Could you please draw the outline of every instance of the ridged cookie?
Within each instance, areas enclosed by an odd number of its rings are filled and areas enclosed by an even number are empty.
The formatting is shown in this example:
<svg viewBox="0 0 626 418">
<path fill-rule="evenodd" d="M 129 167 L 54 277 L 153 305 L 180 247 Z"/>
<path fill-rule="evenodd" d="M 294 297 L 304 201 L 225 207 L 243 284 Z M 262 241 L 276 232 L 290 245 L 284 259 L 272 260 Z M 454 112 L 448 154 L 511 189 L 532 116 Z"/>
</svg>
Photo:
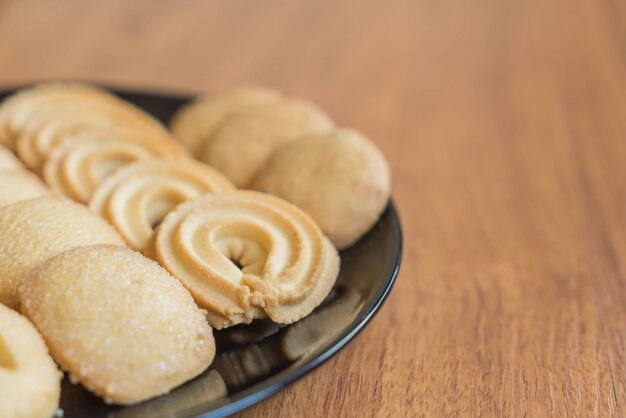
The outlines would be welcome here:
<svg viewBox="0 0 626 418">
<path fill-rule="evenodd" d="M 51 195 L 52 191 L 35 175 L 23 168 L 19 169 L 14 170 L 0 171 L 0 208 L 9 204 L 42 196 Z"/>
<path fill-rule="evenodd" d="M 195 304 L 188 291 L 156 263 L 125 247 L 110 245 L 96 245 L 71 249 L 52 258 L 33 270 L 21 287 L 22 311 L 40 329 L 54 359 L 78 381 L 108 402 L 119 404 L 131 404 L 166 393 L 173 388 L 198 375 L 209 366 L 215 356 L 215 341 L 203 313 Z"/>
<path fill-rule="evenodd" d="M 55 82 L 41 84 L 37 86 L 21 90 L 5 99 L 0 106 L 0 144 L 15 151 L 15 141 L 20 132 L 32 121 L 34 115 L 48 115 L 59 111 L 60 107 L 71 109 L 86 102 L 93 102 L 109 98 L 110 94 L 101 89 L 80 83 L 62 82 Z"/>
<path fill-rule="evenodd" d="M 191 160 L 179 161 L 148 161 L 135 163 L 122 168 L 99 185 L 88 204 L 94 212 L 108 220 L 116 228 L 131 247 L 140 250 L 144 248 L 154 229 L 167 213 L 181 202 L 206 194 L 233 190 L 234 187 L 227 178 L 207 165 Z"/>
<path fill-rule="evenodd" d="M 236 191 L 207 196 L 181 204 L 164 219 L 149 244 L 146 254 L 155 259 L 187 287 L 199 305 L 208 310 L 209 324 L 218 329 L 242 323 L 248 323 L 257 318 L 268 317 L 278 323 L 292 323 L 309 314 L 328 294 L 336 279 L 339 267 L 339 258 L 335 249 L 309 216 L 296 207 L 276 197 L 252 191 Z"/>
<path fill-rule="evenodd" d="M 50 187 L 58 193 L 77 201 L 84 203 L 88 202 L 98 185 L 118 169 L 134 162 L 153 159 L 183 159 L 187 154 L 172 141 L 170 143 L 147 136 L 138 136 L 131 140 L 115 137 L 115 135 L 100 135 L 89 133 L 89 135 L 82 134 L 73 140 L 66 141 L 54 149 L 43 165 L 43 178 Z"/>
<path fill-rule="evenodd" d="M 20 91 L 6 99 L 0 107 L 0 144 L 15 150 L 17 138 L 28 130 L 39 129 L 45 121 L 56 120 L 69 116 L 71 120 L 76 120 L 73 115 L 111 115 L 110 121 L 119 121 L 114 116 L 123 115 L 124 122 L 129 125 L 146 127 L 155 127 L 161 132 L 166 132 L 156 120 L 135 106 L 118 98 L 102 89 L 89 85 L 73 82 L 53 82 L 38 85 Z M 106 119 L 102 119 L 106 125 Z M 28 156 L 29 160 L 34 157 Z"/>
<path fill-rule="evenodd" d="M 123 244 L 123 240 L 112 227 L 84 206 L 69 200 L 53 197 L 41 197 L 11 204 L 0 209 L 0 302 L 12 308 L 17 308 L 19 304 L 17 287 L 29 270 L 51 257 L 73 247 L 100 243 Z"/>
<path fill-rule="evenodd" d="M 80 138 L 81 134 L 86 135 L 92 133 L 100 137 L 111 137 L 132 142 L 136 137 L 144 138 L 149 137 L 155 141 L 160 141 L 163 137 L 165 142 L 170 139 L 158 123 L 134 123 L 126 111 L 115 107 L 108 109 L 98 106 L 93 108 L 88 107 L 65 114 L 59 114 L 49 118 L 36 119 L 22 132 L 17 136 L 16 143 L 17 153 L 26 166 L 39 172 L 42 165 L 53 149 L 67 140 Z"/>
<path fill-rule="evenodd" d="M 0 304 L 0 417 L 13 418 L 49 418 L 54 414 L 58 407 L 61 389 L 60 384 L 62 374 L 50 356 L 42 338 L 32 324 L 25 318 L 16 312 Z"/>
<path fill-rule="evenodd" d="M 251 86 L 238 88 L 219 92 L 198 99 L 184 106 L 175 114 L 170 123 L 172 134 L 194 155 L 198 155 L 211 139 L 213 134 L 226 117 L 237 111 L 250 107 L 268 104 L 279 100 L 281 96 L 268 88 Z"/>
<path fill-rule="evenodd" d="M 356 131 L 347 129 L 341 129 L 329 133 L 313 135 L 290 144 L 278 150 L 268 163 L 258 175 L 252 185 L 254 189 L 270 193 L 283 198 L 301 208 L 313 218 L 338 249 L 349 247 L 375 224 L 386 205 L 390 195 L 390 172 L 384 157 L 372 142 Z"/>
<path fill-rule="evenodd" d="M 270 104 L 244 109 L 228 117 L 220 126 L 202 152 L 201 159 L 223 173 L 239 188 L 245 188 L 278 148 L 287 143 L 308 134 L 327 131 L 333 128 L 333 124 L 329 117 L 320 109 L 311 103 L 299 100 L 282 100 Z"/>
</svg>

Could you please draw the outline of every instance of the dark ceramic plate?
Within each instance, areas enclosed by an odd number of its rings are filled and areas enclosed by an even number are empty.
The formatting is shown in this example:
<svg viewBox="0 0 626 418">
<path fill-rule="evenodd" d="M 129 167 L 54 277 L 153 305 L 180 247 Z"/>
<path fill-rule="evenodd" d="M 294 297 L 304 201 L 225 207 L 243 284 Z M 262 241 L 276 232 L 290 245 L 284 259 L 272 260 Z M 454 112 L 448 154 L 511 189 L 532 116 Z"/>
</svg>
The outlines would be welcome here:
<svg viewBox="0 0 626 418">
<path fill-rule="evenodd" d="M 218 348 L 216 358 L 210 369 L 195 379 L 161 397 L 130 407 L 122 407 L 107 405 L 78 385 L 71 384 L 67 379 L 63 380 L 61 403 L 65 418 L 115 418 L 166 417 L 221 417 L 237 412 L 275 393 L 324 362 L 356 336 L 378 311 L 392 288 L 401 262 L 402 236 L 399 219 L 393 203 L 389 203 L 380 220 L 371 231 L 352 247 L 341 252 L 341 270 L 334 289 L 321 306 L 306 318 L 292 325 L 279 326 L 266 320 L 259 320 L 248 326 L 238 326 L 214 332 Z M 187 101 L 188 97 L 114 90 L 117 94 L 143 108 L 164 122 L 168 121 L 177 108 Z M 0 101 L 13 92 L 0 92 Z"/>
</svg>

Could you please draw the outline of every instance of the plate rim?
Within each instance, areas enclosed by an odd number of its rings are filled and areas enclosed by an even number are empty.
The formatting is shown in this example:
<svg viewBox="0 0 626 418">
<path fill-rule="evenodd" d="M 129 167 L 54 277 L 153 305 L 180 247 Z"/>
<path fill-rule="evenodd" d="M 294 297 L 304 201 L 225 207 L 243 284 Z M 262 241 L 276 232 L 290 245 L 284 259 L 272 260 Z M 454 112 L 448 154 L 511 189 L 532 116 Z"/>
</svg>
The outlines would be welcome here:
<svg viewBox="0 0 626 418">
<path fill-rule="evenodd" d="M 287 368 L 243 390 L 230 401 L 230 397 L 225 398 L 228 402 L 209 411 L 198 414 L 181 411 L 180 418 L 221 418 L 237 413 L 272 396 L 314 370 L 335 355 L 357 336 L 374 318 L 378 314 L 385 303 L 397 279 L 401 266 L 403 251 L 403 237 L 399 213 L 391 196 L 387 205 L 381 216 L 388 212 L 390 217 L 393 238 L 392 253 L 393 262 L 388 267 L 383 280 L 383 285 L 378 288 L 369 303 L 363 307 L 362 312 L 331 341 L 322 347 L 318 348 L 314 356 L 302 364 L 292 369 Z M 133 96 L 148 98 L 155 100 L 164 100 L 186 103 L 194 99 L 193 93 L 187 92 L 177 92 L 170 90 L 144 89 L 105 83 L 76 80 L 80 83 L 92 84 L 124 97 Z M 40 83 L 24 83 L 13 86 L 0 86 L 0 96 L 5 98 L 21 89 L 31 87 Z M 73 82 L 70 80 L 55 80 L 59 82 Z"/>
<path fill-rule="evenodd" d="M 384 212 L 389 211 L 393 233 L 398 238 L 394 240 L 393 262 L 386 271 L 384 285 L 379 287 L 369 303 L 363 308 L 362 312 L 329 343 L 317 350 L 317 354 L 306 362 L 292 370 L 287 369 L 273 375 L 269 378 L 261 381 L 243 391 L 241 398 L 227 404 L 219 406 L 213 410 L 199 415 L 184 415 L 180 418 L 222 418 L 241 411 L 274 395 L 320 366 L 340 351 L 369 325 L 384 305 L 396 281 L 401 266 L 403 247 L 403 238 L 399 214 L 391 197 Z M 266 386 L 265 388 L 254 390 L 257 385 Z M 267 387 L 268 380 L 273 381 Z"/>
</svg>

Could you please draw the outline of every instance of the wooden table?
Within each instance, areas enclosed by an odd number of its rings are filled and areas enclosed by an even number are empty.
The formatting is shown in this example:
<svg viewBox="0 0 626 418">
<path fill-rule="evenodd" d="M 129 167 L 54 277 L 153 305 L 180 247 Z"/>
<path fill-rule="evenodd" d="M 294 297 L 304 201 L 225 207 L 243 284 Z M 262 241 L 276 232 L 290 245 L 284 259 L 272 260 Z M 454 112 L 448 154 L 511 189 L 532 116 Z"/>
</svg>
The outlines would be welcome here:
<svg viewBox="0 0 626 418">
<path fill-rule="evenodd" d="M 138 87 L 208 91 L 249 81 L 269 84 L 287 93 L 311 99 L 323 106 L 341 125 L 357 127 L 373 139 L 389 159 L 406 241 L 403 265 L 397 285 L 381 313 L 357 339 L 325 365 L 272 398 L 242 413 L 246 417 L 303 416 L 620 416 L 626 414 L 626 9 L 624 1 L 535 0 L 508 2 L 498 0 L 376 1 L 116 1 L 14 1 L 0 1 L 0 84 L 5 86 L 49 78 L 77 78 Z"/>
</svg>

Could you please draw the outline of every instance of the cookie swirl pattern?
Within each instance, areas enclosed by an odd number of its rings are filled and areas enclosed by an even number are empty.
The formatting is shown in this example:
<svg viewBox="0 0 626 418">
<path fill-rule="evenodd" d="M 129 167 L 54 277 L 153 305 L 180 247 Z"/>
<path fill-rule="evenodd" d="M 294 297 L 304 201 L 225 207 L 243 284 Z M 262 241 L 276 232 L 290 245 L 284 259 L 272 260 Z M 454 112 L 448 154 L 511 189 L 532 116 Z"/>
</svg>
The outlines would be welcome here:
<svg viewBox="0 0 626 418">
<path fill-rule="evenodd" d="M 146 113 L 132 105 L 101 89 L 96 87 L 79 83 L 56 83 L 46 83 L 23 90 L 4 101 L 0 107 L 0 143 L 11 149 L 16 149 L 16 142 L 26 131 L 31 130 L 45 121 L 55 120 L 72 115 L 80 114 L 99 115 L 123 114 L 125 121 L 134 125 L 149 126 L 156 126 L 160 131 L 165 132 L 157 121 Z M 69 116 L 73 118 L 78 116 Z"/>
<path fill-rule="evenodd" d="M 159 141 L 163 138 L 170 139 L 158 123 L 135 123 L 129 118 L 125 108 L 116 108 L 112 107 L 109 111 L 104 108 L 85 109 L 79 112 L 62 115 L 50 120 L 36 120 L 30 125 L 17 137 L 16 144 L 17 153 L 27 167 L 35 170 L 39 170 L 54 148 L 60 145 L 66 140 L 74 139 L 81 134 L 88 133 L 95 133 L 100 136 L 107 136 L 132 142 L 138 137 L 152 136 L 154 141 Z"/>
<path fill-rule="evenodd" d="M 149 161 L 134 163 L 123 168 L 107 179 L 97 188 L 89 204 L 91 209 L 114 225 L 123 237 L 132 248 L 142 250 L 156 227 L 167 213 L 180 203 L 205 194 L 232 191 L 234 187 L 227 178 L 208 166 L 191 160 L 183 161 Z"/>
<path fill-rule="evenodd" d="M 328 294 L 336 279 L 339 267 L 339 258 L 336 250 L 307 214 L 296 207 L 276 197 L 253 191 L 237 191 L 204 197 L 182 204 L 165 218 L 150 243 L 146 253 L 155 259 L 186 286 L 200 306 L 208 310 L 209 323 L 217 329 L 248 322 L 256 318 L 268 317 L 277 323 L 292 323 L 309 314 Z"/>
<path fill-rule="evenodd" d="M 137 161 L 155 159 L 177 159 L 184 158 L 187 154 L 174 142 L 164 143 L 145 136 L 140 136 L 130 141 L 122 139 L 111 139 L 107 136 L 82 135 L 75 140 L 67 141 L 53 151 L 43 166 L 43 177 L 45 181 L 52 189 L 61 194 L 83 203 L 87 202 L 99 184 L 116 170 L 121 167 Z"/>
</svg>

